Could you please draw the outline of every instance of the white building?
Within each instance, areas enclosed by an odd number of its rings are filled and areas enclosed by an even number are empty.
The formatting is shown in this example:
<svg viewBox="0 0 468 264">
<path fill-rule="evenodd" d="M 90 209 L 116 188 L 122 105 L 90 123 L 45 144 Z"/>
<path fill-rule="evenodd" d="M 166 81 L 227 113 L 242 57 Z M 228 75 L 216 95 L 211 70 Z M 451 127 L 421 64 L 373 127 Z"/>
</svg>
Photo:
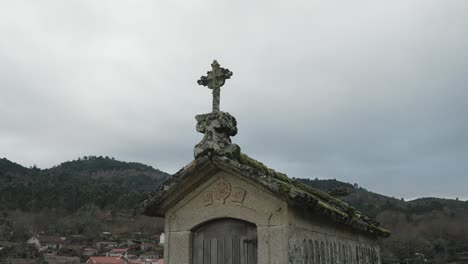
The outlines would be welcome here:
<svg viewBox="0 0 468 264">
<path fill-rule="evenodd" d="M 55 251 L 61 249 L 63 246 L 65 242 L 64 241 L 65 239 L 61 237 L 57 236 L 51 236 L 39 235 L 41 236 L 36 235 L 28 239 L 26 243 L 35 245 L 38 250 L 41 251 L 51 250 Z"/>
<path fill-rule="evenodd" d="M 165 243 L 165 236 L 164 232 L 162 232 L 159 239 L 159 244 L 162 245 Z"/>
</svg>

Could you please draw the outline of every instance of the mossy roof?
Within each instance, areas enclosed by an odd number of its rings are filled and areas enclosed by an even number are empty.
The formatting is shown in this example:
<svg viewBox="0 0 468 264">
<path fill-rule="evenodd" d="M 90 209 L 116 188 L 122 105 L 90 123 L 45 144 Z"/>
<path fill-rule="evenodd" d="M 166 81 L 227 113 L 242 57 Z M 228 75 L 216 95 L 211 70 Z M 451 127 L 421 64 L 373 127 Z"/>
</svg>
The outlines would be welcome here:
<svg viewBox="0 0 468 264">
<path fill-rule="evenodd" d="M 162 216 L 160 205 L 171 193 L 177 189 L 177 186 L 193 173 L 208 163 L 212 163 L 217 167 L 226 171 L 242 176 L 266 189 L 287 202 L 290 206 L 301 207 L 314 213 L 320 214 L 336 223 L 345 225 L 373 236 L 384 237 L 388 237 L 390 232 L 379 226 L 378 222 L 358 211 L 347 203 L 296 180 L 290 178 L 286 175 L 269 168 L 262 163 L 242 153 L 237 157 L 205 157 L 197 159 L 186 166 L 178 172 L 155 191 L 148 195 L 142 203 L 137 208 L 138 211 L 144 214 L 152 216 Z"/>
</svg>

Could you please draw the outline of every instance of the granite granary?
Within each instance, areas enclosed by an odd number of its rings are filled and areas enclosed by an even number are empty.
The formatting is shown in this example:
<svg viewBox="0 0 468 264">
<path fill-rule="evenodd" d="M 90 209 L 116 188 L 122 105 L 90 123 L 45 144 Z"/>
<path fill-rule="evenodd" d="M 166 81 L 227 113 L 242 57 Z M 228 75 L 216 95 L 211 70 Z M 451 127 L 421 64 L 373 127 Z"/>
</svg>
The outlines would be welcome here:
<svg viewBox="0 0 468 264">
<path fill-rule="evenodd" d="M 204 134 L 202 141 L 195 146 L 193 161 L 178 172 L 157 190 L 148 196 L 138 208 L 144 215 L 165 217 L 166 243 L 164 253 L 165 264 L 305 264 L 314 263 L 318 264 L 331 263 L 349 264 L 366 263 L 381 263 L 378 243 L 381 238 L 389 236 L 389 232 L 379 226 L 377 222 L 361 213 L 343 201 L 301 183 L 273 170 L 242 153 L 239 146 L 231 142 L 231 137 L 237 134 L 236 120 L 230 113 L 219 111 L 220 89 L 224 82 L 232 76 L 232 72 L 222 68 L 215 60 L 208 75 L 201 78 L 198 83 L 213 90 L 213 112 L 196 116 L 197 124 L 197 131 Z"/>
</svg>

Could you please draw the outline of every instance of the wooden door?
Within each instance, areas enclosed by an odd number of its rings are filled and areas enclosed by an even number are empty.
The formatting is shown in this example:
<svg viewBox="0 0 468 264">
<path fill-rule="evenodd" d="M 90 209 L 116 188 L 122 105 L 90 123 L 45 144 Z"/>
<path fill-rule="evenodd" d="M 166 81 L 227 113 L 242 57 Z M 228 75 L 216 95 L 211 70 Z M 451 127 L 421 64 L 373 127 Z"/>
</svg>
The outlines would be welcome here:
<svg viewBox="0 0 468 264">
<path fill-rule="evenodd" d="M 222 219 L 206 223 L 194 231 L 193 244 L 193 264 L 257 264 L 257 234 L 255 225 L 240 220 L 232 219 Z"/>
</svg>

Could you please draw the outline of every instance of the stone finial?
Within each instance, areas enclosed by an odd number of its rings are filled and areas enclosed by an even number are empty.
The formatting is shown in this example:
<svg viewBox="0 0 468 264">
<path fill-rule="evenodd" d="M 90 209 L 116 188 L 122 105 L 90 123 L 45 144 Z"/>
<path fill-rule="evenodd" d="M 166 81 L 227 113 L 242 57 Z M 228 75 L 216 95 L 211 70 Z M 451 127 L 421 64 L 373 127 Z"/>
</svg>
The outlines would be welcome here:
<svg viewBox="0 0 468 264">
<path fill-rule="evenodd" d="M 206 114 L 198 115 L 195 118 L 198 122 L 196 127 L 197 131 L 204 134 L 202 141 L 197 144 L 194 149 L 194 153 L 195 159 L 205 156 L 224 156 L 233 158 L 240 156 L 240 147 L 237 145 L 232 143 L 230 137 L 237 135 L 237 123 L 235 118 L 231 114 L 224 112 L 218 111 Z"/>
<path fill-rule="evenodd" d="M 220 111 L 220 88 L 225 84 L 225 80 L 229 79 L 233 74 L 229 69 L 225 69 L 220 67 L 219 63 L 215 59 L 212 64 L 212 71 L 208 71 L 206 76 L 201 76 L 200 80 L 196 82 L 200 85 L 207 86 L 208 88 L 213 90 L 213 105 L 212 112 L 216 112 Z"/>
</svg>

